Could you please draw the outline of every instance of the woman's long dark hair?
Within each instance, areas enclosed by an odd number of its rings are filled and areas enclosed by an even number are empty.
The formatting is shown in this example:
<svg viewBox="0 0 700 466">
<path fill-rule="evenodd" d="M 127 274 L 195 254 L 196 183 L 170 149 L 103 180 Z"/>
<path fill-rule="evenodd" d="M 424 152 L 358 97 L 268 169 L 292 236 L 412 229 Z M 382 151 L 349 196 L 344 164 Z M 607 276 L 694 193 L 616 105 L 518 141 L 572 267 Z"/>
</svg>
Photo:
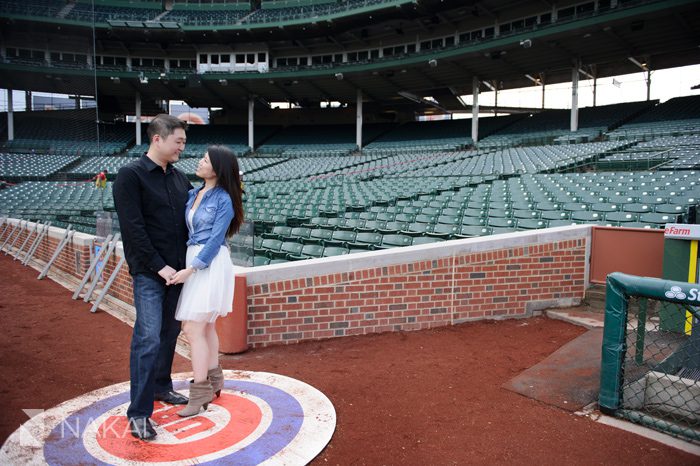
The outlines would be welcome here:
<svg viewBox="0 0 700 466">
<path fill-rule="evenodd" d="M 207 150 L 212 167 L 218 179 L 217 185 L 223 188 L 230 196 L 232 201 L 234 212 L 234 216 L 226 232 L 226 237 L 231 237 L 238 231 L 244 220 L 244 212 L 242 200 L 242 189 L 238 162 L 234 152 L 227 147 L 222 145 L 211 145 Z"/>
</svg>

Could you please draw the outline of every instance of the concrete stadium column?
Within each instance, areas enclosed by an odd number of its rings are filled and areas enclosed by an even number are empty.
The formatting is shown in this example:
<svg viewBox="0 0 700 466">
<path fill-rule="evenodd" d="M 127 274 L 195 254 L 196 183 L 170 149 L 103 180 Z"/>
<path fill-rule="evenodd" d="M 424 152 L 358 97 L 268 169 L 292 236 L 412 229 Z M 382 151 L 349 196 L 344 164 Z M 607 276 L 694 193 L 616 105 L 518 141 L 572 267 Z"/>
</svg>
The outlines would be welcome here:
<svg viewBox="0 0 700 466">
<path fill-rule="evenodd" d="M 572 69 L 572 97 L 571 108 L 570 129 L 572 133 L 578 130 L 578 96 L 579 74 L 579 64 L 578 60 L 576 60 Z"/>
<path fill-rule="evenodd" d="M 498 116 L 498 82 L 494 80 L 493 82 L 494 92 L 494 116 Z"/>
<path fill-rule="evenodd" d="M 541 104 L 541 108 L 544 109 L 545 107 L 545 89 L 546 85 L 543 77 L 541 85 L 542 87 Z"/>
<path fill-rule="evenodd" d="M 248 145 L 251 151 L 255 150 L 254 149 L 254 99 L 249 97 L 248 104 Z"/>
<path fill-rule="evenodd" d="M 596 107 L 597 91 L 597 74 L 593 79 L 593 107 Z"/>
<path fill-rule="evenodd" d="M 359 150 L 362 151 L 362 137 L 363 115 L 363 111 L 362 104 L 363 106 L 362 96 L 362 92 L 359 88 L 357 91 L 356 100 L 356 144 Z"/>
<path fill-rule="evenodd" d="M 7 98 L 8 112 L 7 119 L 8 137 L 8 141 L 14 141 L 14 122 L 13 99 L 13 90 L 8 88 L 6 91 L 7 93 Z"/>
<path fill-rule="evenodd" d="M 646 100 L 649 101 L 650 99 L 651 79 L 651 70 L 650 67 L 647 71 L 646 81 L 647 89 Z"/>
<path fill-rule="evenodd" d="M 478 142 L 478 130 L 479 108 L 478 97 L 479 99 L 479 82 L 478 77 L 474 76 L 472 84 L 473 89 L 472 92 L 473 97 L 472 112 L 472 119 L 471 136 L 474 143 Z"/>
<path fill-rule="evenodd" d="M 135 100 L 135 117 L 136 145 L 142 145 L 141 134 L 141 96 L 137 92 Z"/>
</svg>

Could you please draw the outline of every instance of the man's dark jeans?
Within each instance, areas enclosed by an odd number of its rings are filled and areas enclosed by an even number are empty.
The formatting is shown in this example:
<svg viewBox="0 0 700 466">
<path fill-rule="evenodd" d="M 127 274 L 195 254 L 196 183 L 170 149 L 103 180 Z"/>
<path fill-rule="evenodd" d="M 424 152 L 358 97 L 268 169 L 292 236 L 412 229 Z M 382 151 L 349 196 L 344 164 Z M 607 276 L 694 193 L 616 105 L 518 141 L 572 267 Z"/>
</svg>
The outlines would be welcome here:
<svg viewBox="0 0 700 466">
<path fill-rule="evenodd" d="M 133 330 L 130 359 L 131 403 L 127 411 L 127 418 L 137 418 L 150 417 L 153 411 L 154 394 L 172 390 L 171 370 L 177 338 L 182 324 L 174 318 L 178 299 L 182 285 L 166 286 L 164 280 L 145 274 L 136 274 L 133 278 L 134 303 L 136 310 L 136 319 Z"/>
</svg>

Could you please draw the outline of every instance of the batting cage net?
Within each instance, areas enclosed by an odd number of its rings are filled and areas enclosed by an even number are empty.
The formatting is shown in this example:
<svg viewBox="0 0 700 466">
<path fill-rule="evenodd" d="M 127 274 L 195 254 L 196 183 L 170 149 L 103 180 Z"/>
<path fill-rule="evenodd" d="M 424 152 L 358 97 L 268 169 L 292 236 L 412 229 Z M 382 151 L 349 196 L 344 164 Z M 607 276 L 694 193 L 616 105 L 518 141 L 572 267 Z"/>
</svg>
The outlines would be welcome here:
<svg viewBox="0 0 700 466">
<path fill-rule="evenodd" d="M 700 443 L 700 285 L 612 273 L 607 280 L 605 324 L 602 350 L 601 383 L 599 404 L 602 411 L 659 430 L 695 443 Z"/>
</svg>

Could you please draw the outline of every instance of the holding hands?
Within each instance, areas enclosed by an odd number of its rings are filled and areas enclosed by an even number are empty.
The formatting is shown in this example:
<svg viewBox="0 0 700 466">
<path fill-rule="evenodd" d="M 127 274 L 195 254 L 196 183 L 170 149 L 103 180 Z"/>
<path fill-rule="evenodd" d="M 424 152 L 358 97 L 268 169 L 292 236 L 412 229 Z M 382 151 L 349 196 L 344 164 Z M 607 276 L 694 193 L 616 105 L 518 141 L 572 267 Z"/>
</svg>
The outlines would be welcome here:
<svg viewBox="0 0 700 466">
<path fill-rule="evenodd" d="M 194 267 L 188 267 L 179 271 L 174 271 L 176 270 L 169 266 L 166 266 L 157 273 L 166 281 L 166 285 L 172 285 L 181 284 L 185 282 L 195 271 Z"/>
</svg>

